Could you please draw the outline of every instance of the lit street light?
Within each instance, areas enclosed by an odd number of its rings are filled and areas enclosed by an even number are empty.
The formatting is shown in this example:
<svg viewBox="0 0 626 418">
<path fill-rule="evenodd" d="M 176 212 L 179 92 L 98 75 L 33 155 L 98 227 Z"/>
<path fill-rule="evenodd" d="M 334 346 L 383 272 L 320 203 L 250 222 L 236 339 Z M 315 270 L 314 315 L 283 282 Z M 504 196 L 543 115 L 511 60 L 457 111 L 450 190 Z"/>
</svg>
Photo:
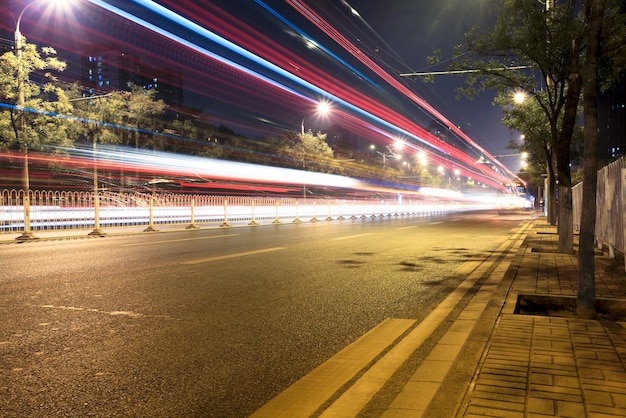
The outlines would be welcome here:
<svg viewBox="0 0 626 418">
<path fill-rule="evenodd" d="M 527 98 L 528 96 L 526 92 L 522 91 L 518 91 L 514 93 L 513 99 L 516 104 L 523 104 Z"/>
<path fill-rule="evenodd" d="M 24 7 L 19 14 L 15 22 L 14 43 L 18 65 L 17 72 L 17 83 L 18 95 L 17 108 L 19 112 L 19 126 L 18 130 L 22 140 L 24 143 L 23 182 L 24 229 L 22 234 L 15 239 L 21 241 L 38 238 L 31 232 L 30 211 L 30 193 L 29 174 L 28 151 L 28 143 L 24 136 L 24 109 L 25 105 L 24 82 L 22 55 L 23 55 L 22 36 L 20 29 L 21 20 L 27 10 L 32 6 L 45 0 L 35 0 Z M 9 13 L 10 16 L 14 18 L 13 14 Z"/>
<path fill-rule="evenodd" d="M 305 131 L 305 127 L 304 123 L 307 116 L 314 113 L 324 116 L 328 114 L 330 111 L 330 103 L 326 101 L 322 101 L 318 103 L 318 104 L 315 111 L 311 113 L 306 115 L 302 118 L 301 127 L 301 134 L 304 135 Z"/>
<path fill-rule="evenodd" d="M 25 102 L 23 81 L 22 48 L 22 36 L 20 30 L 20 26 L 21 20 L 24 14 L 32 5 L 38 2 L 37 0 L 23 7 L 15 23 L 14 42 L 18 64 L 17 78 L 18 88 L 18 99 L 17 106 L 19 113 L 19 131 L 22 137 L 21 139 L 25 141 L 23 132 L 24 122 L 24 106 Z M 29 175 L 28 152 L 28 144 L 25 142 L 24 147 L 23 178 L 24 196 L 23 194 L 24 217 L 24 229 L 22 234 L 15 239 L 22 240 L 36 239 L 31 230 L 30 219 L 30 192 Z"/>
</svg>

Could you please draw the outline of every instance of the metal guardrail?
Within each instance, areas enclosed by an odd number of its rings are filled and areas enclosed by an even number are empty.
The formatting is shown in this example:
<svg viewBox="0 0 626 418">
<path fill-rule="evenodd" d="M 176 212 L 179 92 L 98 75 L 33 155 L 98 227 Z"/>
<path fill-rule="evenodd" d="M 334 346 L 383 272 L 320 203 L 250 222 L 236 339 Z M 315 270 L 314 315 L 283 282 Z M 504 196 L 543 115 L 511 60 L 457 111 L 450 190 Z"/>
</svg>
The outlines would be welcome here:
<svg viewBox="0 0 626 418">
<path fill-rule="evenodd" d="M 377 199 L 357 200 L 330 198 L 297 198 L 168 194 L 123 193 L 101 192 L 99 196 L 99 223 L 102 228 L 138 226 L 216 224 L 228 226 L 233 222 L 252 224 L 309 221 L 413 214 L 422 215 L 448 213 L 480 208 L 473 204 L 404 199 L 381 200 Z M 32 231 L 86 229 L 95 227 L 95 196 L 93 192 L 51 191 L 35 191 L 30 193 L 30 219 Z M 0 233 L 18 233 L 24 229 L 24 195 L 23 190 L 0 190 Z"/>
</svg>

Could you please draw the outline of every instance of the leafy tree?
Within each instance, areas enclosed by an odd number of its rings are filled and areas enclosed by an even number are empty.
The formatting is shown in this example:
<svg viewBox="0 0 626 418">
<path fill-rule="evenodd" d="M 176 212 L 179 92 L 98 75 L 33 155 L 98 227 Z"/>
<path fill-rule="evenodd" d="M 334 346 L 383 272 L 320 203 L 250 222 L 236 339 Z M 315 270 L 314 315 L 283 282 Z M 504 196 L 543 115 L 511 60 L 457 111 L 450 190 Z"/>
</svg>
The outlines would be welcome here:
<svg viewBox="0 0 626 418">
<path fill-rule="evenodd" d="M 470 96 L 474 95 L 478 90 L 495 89 L 501 98 L 517 91 L 523 91 L 538 104 L 544 115 L 542 119 L 548 122 L 550 135 L 545 141 L 548 152 L 545 164 L 551 164 L 553 173 L 558 180 L 559 203 L 558 208 L 559 252 L 573 252 L 573 234 L 571 200 L 571 176 L 569 168 L 569 152 L 572 134 L 576 121 L 581 82 L 578 72 L 578 60 L 582 47 L 583 22 L 575 12 L 573 0 L 568 1 L 546 10 L 542 3 L 532 0 L 507 0 L 502 2 L 494 2 L 494 7 L 498 7 L 498 18 L 493 28 L 483 32 L 475 28 L 466 35 L 466 42 L 457 50 L 457 58 L 451 69 L 458 70 L 469 70 L 465 78 L 466 86 L 461 92 Z M 549 222 L 556 223 L 553 214 L 549 212 Z"/>
<path fill-rule="evenodd" d="M 333 158 L 333 151 L 326 142 L 326 135 L 319 132 L 315 134 L 310 130 L 303 134 L 301 133 L 284 137 L 282 144 L 278 151 L 279 155 L 283 155 L 294 159 L 304 169 L 314 170 L 323 167 L 323 163 Z"/>
<path fill-rule="evenodd" d="M 53 48 L 45 47 L 39 51 L 35 45 L 24 43 L 21 52 L 7 52 L 0 56 L 0 100 L 4 106 L 0 111 L 0 149 L 15 149 L 26 153 L 29 149 L 40 150 L 49 145 L 71 146 L 71 139 L 67 134 L 67 122 L 55 116 L 59 114 L 68 114 L 72 108 L 63 89 L 55 85 L 55 78 L 50 71 L 64 71 L 66 63 L 56 58 L 56 52 Z M 21 92 L 23 100 L 23 108 L 19 106 Z"/>
<path fill-rule="evenodd" d="M 597 153 L 598 131 L 598 93 L 600 89 L 610 86 L 626 68 L 626 4 L 621 0 L 589 0 L 584 3 L 584 16 L 585 28 L 583 35 L 584 54 L 579 56 L 581 80 L 583 91 L 584 136 L 583 177 L 583 192 L 580 231 L 578 262 L 577 316 L 581 318 L 593 319 L 597 316 L 595 304 L 595 266 L 594 251 L 598 157 Z"/>
<path fill-rule="evenodd" d="M 121 114 L 124 112 L 126 99 L 124 92 L 112 92 L 107 94 L 83 96 L 79 86 L 74 85 L 70 91 L 71 99 L 74 106 L 73 115 L 83 120 L 76 124 L 76 133 L 78 137 L 83 137 L 91 143 L 118 143 L 122 140 L 116 127 L 122 120 Z"/>
<path fill-rule="evenodd" d="M 7 52 L 0 56 L 0 97 L 3 107 L 0 111 L 0 149 L 17 149 L 23 152 L 23 185 L 24 231 L 18 239 L 23 240 L 34 238 L 30 228 L 30 187 L 28 153 L 28 149 L 42 149 L 49 145 L 69 145 L 72 141 L 66 134 L 65 129 L 66 125 L 52 115 L 56 113 L 66 113 L 71 107 L 63 91 L 54 85 L 55 80 L 49 70 L 63 71 L 66 64 L 55 57 L 56 51 L 49 47 L 42 48 L 40 53 L 35 45 L 26 43 L 24 38 L 17 39 L 15 52 Z"/>
<path fill-rule="evenodd" d="M 499 15 L 499 23 L 508 25 L 511 29 L 495 30 L 486 37 L 478 38 L 477 46 L 486 45 L 485 52 L 504 51 L 517 59 L 514 63 L 529 62 L 532 67 L 540 70 L 546 82 L 547 101 L 541 101 L 543 94 L 537 94 L 527 87 L 536 85 L 522 83 L 519 87 L 532 94 L 542 108 L 555 111 L 545 112 L 550 125 L 552 146 L 556 149 L 556 160 L 559 184 L 559 251 L 567 250 L 564 232 L 572 225 L 571 210 L 571 175 L 569 171 L 569 158 L 580 93 L 584 90 L 583 108 L 584 119 L 583 197 L 578 260 L 579 264 L 578 273 L 577 313 L 580 318 L 595 318 L 595 273 L 593 249 L 595 233 L 598 125 L 597 116 L 597 94 L 602 84 L 600 80 L 605 79 L 604 86 L 608 85 L 624 70 L 626 41 L 626 8 L 622 0 L 589 0 L 583 3 L 583 13 L 574 16 L 574 0 L 567 1 L 545 14 L 545 29 L 541 30 L 541 20 L 534 18 L 533 8 L 534 0 L 505 1 L 504 11 L 509 13 Z M 481 75 L 487 74 L 485 86 L 512 88 L 512 84 L 494 82 L 488 67 L 482 67 Z M 498 75 L 498 79 L 523 81 L 523 78 Z M 503 34 L 504 44 L 494 41 L 499 39 L 499 34 Z M 522 39 L 523 43 L 509 42 Z M 498 44 L 505 48 L 494 48 Z M 482 51 L 479 47 L 472 52 Z M 508 34 L 515 34 L 508 39 Z"/>
<path fill-rule="evenodd" d="M 123 117 L 119 124 L 130 129 L 123 135 L 131 140 L 126 142 L 134 144 L 135 148 L 140 148 L 140 140 L 144 139 L 144 146 L 152 145 L 153 148 L 157 148 L 156 140 L 152 133 L 157 132 L 161 126 L 158 118 L 164 114 L 167 106 L 162 100 L 156 98 L 157 91 L 152 89 L 148 90 L 138 86 L 130 85 L 130 92 L 124 92 L 125 104 L 125 112 L 122 113 Z"/>
</svg>

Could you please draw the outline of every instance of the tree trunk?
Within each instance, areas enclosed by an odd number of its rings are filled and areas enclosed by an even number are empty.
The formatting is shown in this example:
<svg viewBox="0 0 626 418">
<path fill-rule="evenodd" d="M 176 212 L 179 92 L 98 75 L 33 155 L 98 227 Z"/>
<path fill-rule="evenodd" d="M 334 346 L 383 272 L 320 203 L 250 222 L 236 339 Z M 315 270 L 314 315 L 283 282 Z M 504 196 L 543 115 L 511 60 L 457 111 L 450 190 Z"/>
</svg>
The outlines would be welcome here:
<svg viewBox="0 0 626 418">
<path fill-rule="evenodd" d="M 601 34 L 605 4 L 605 0 L 588 0 L 585 6 L 587 21 L 587 46 L 584 66 L 582 70 L 583 77 L 584 135 L 583 175 L 583 189 L 581 221 L 579 244 L 578 269 L 577 316 L 584 319 L 596 319 L 594 242 L 595 232 L 597 175 L 597 144 L 599 135 L 597 115 L 598 79 L 598 67 L 599 63 Z"/>
<path fill-rule="evenodd" d="M 570 74 L 564 108 L 564 114 L 559 139 L 556 145 L 556 154 L 558 177 L 558 232 L 559 236 L 558 247 L 558 253 L 573 253 L 573 225 L 571 173 L 569 163 L 572 137 L 578 114 L 578 105 L 582 86 L 582 82 L 579 72 L 579 52 L 581 40 L 577 38 L 572 42 L 570 54 Z"/>
<path fill-rule="evenodd" d="M 549 224 L 553 226 L 557 224 L 557 204 L 556 183 L 556 179 L 554 165 L 554 153 L 548 150 L 548 163 L 546 164 L 547 172 L 547 202 L 543 202 L 546 206 L 547 210 L 547 220 Z"/>
<path fill-rule="evenodd" d="M 573 254 L 573 219 L 572 198 L 571 177 L 568 166 L 568 170 L 559 170 L 559 182 L 557 187 L 558 193 L 558 222 L 557 226 L 558 236 L 558 245 L 557 249 L 558 253 Z"/>
</svg>

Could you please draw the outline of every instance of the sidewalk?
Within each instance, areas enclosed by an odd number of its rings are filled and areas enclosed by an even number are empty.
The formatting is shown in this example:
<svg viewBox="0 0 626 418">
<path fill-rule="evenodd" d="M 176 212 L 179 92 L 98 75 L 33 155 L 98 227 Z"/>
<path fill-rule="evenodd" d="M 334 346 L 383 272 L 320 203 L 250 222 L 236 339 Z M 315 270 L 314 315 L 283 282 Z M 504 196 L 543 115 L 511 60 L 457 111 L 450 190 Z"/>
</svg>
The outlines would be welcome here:
<svg viewBox="0 0 626 418">
<path fill-rule="evenodd" d="M 626 321 L 626 313 L 622 304 L 621 313 L 608 320 L 601 314 L 598 320 L 581 320 L 568 313 L 558 312 L 566 316 L 515 314 L 517 295 L 535 295 L 575 297 L 577 286 L 577 256 L 556 253 L 558 237 L 556 230 L 540 218 L 535 223 L 506 273 L 502 286 L 509 287 L 506 299 L 497 301 L 501 308 L 470 384 L 456 412 L 457 417 L 491 416 L 496 417 L 534 417 L 549 416 L 572 417 L 626 417 Z M 596 298 L 616 301 L 620 299 L 626 300 L 626 276 L 623 259 L 611 259 L 596 251 Z M 439 395 L 422 416 L 442 416 L 440 404 L 446 400 Z M 575 250 L 579 239 L 575 236 Z"/>
</svg>

